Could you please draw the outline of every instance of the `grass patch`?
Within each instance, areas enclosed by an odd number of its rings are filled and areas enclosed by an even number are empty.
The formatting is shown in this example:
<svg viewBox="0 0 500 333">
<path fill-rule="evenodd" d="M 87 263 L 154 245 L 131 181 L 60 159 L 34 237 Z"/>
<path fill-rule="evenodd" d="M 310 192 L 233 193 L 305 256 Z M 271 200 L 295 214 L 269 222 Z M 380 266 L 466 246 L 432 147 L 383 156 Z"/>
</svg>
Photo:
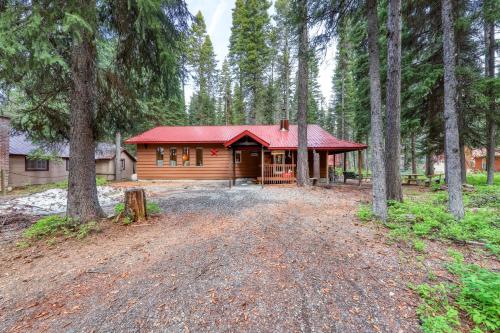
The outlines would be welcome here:
<svg viewBox="0 0 500 333">
<path fill-rule="evenodd" d="M 88 236 L 90 233 L 99 231 L 98 223 L 93 221 L 83 224 L 74 223 L 68 218 L 57 215 L 51 215 L 43 218 L 39 220 L 23 232 L 24 241 L 20 242 L 24 245 L 25 243 L 29 244 L 30 241 L 45 239 L 49 238 L 46 243 L 54 246 L 56 237 L 63 236 L 70 238 L 82 239 Z"/>
<path fill-rule="evenodd" d="M 457 279 L 458 283 L 440 283 L 435 285 L 423 284 L 413 288 L 419 295 L 422 301 L 417 311 L 422 323 L 422 330 L 426 333 L 448 333 L 462 330 L 464 321 L 468 322 L 472 329 L 471 332 L 497 332 L 500 328 L 500 274 L 488 270 L 478 266 L 464 263 L 462 255 L 456 252 L 450 252 L 455 261 L 446 267 Z"/>
</svg>

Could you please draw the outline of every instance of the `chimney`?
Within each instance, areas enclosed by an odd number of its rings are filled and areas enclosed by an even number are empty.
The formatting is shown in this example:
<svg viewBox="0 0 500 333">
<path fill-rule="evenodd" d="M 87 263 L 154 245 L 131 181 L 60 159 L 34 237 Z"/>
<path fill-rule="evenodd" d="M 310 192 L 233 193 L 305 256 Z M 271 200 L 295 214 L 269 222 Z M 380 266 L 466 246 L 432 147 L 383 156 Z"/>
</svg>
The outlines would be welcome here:
<svg viewBox="0 0 500 333">
<path fill-rule="evenodd" d="M 3 194 L 6 190 L 8 185 L 9 161 L 9 151 L 10 129 L 10 118 L 5 116 L 0 116 L 0 169 L 3 174 L 3 179 L 4 183 L 2 184 L 0 183 Z"/>
<path fill-rule="evenodd" d="M 284 118 L 280 120 L 280 130 L 283 131 L 288 131 L 289 129 L 289 121 L 286 115 L 285 114 L 285 108 L 283 108 L 283 116 Z"/>
</svg>

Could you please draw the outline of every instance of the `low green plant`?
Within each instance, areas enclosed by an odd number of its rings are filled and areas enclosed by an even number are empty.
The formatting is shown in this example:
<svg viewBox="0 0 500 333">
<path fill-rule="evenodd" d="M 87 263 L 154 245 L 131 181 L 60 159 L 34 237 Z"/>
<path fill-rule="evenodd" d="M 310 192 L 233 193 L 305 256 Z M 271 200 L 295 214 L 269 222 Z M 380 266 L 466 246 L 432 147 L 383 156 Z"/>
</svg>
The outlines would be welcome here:
<svg viewBox="0 0 500 333">
<path fill-rule="evenodd" d="M 125 225 L 129 225 L 134 221 L 129 217 L 127 216 L 122 219 L 122 224 Z"/>
<path fill-rule="evenodd" d="M 53 237 L 47 241 L 49 245 L 55 241 L 55 237 L 63 235 L 69 237 L 75 237 L 79 239 L 83 239 L 92 232 L 99 230 L 97 222 L 90 222 L 82 224 L 76 223 L 69 218 L 57 215 L 51 215 L 43 218 L 37 221 L 23 232 L 23 237 L 28 240 L 38 240 L 49 237 Z"/>
<path fill-rule="evenodd" d="M 107 179 L 105 178 L 107 177 L 97 176 L 96 179 L 96 185 L 99 186 L 103 186 L 108 184 L 109 183 Z"/>
<path fill-rule="evenodd" d="M 433 286 L 423 284 L 413 288 L 418 294 L 422 301 L 417 310 L 424 332 L 458 332 L 462 326 L 459 314 L 461 313 L 469 319 L 473 326 L 471 332 L 498 332 L 500 328 L 500 274 L 488 270 L 475 265 L 464 263 L 463 255 L 456 251 L 448 251 L 453 258 L 453 262 L 446 267 L 457 279 L 457 283 L 440 283 Z"/>
<path fill-rule="evenodd" d="M 125 207 L 124 203 L 119 203 L 115 205 L 114 210 L 115 214 L 118 215 L 124 212 Z"/>
<path fill-rule="evenodd" d="M 88 236 L 90 233 L 95 232 L 99 232 L 100 230 L 99 226 L 96 221 L 92 221 L 87 223 L 86 223 L 79 226 L 78 230 L 76 232 L 76 238 L 78 239 L 82 239 Z"/>
<path fill-rule="evenodd" d="M 362 221 L 369 221 L 373 219 L 373 214 L 370 205 L 361 205 L 357 213 L 358 218 Z"/>
<path fill-rule="evenodd" d="M 425 252 L 426 245 L 425 244 L 422 240 L 418 239 L 414 239 L 416 240 L 413 240 L 413 245 L 414 249 L 418 252 Z"/>
</svg>

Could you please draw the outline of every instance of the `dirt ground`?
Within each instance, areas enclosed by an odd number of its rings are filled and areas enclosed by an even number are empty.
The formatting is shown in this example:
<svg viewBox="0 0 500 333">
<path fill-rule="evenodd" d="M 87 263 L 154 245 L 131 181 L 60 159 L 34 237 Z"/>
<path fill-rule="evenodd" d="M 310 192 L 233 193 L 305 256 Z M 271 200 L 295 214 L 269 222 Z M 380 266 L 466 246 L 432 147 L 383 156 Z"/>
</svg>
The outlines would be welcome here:
<svg viewBox="0 0 500 333">
<path fill-rule="evenodd" d="M 356 332 L 419 332 L 419 326 L 415 311 L 418 301 L 407 283 L 425 281 L 425 274 L 411 249 L 392 244 L 387 240 L 382 229 L 373 224 L 363 224 L 355 217 L 359 204 L 370 199 L 370 189 L 366 186 L 339 185 L 330 189 L 320 188 L 270 187 L 263 189 L 257 186 L 229 188 L 176 187 L 148 184 L 148 197 L 160 204 L 164 214 L 145 223 L 127 226 L 104 222 L 101 233 L 93 235 L 81 241 L 68 240 L 51 247 L 42 242 L 27 249 L 16 248 L 13 242 L 0 243 L 0 331 L 13 332 L 151 332 L 249 331 Z"/>
</svg>

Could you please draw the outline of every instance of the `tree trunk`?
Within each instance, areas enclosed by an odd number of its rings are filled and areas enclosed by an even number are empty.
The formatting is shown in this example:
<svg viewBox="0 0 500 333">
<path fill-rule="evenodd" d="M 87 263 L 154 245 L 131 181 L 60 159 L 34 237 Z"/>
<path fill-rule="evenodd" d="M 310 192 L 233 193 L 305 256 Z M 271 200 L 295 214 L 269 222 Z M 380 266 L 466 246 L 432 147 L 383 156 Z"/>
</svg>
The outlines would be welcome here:
<svg viewBox="0 0 500 333">
<path fill-rule="evenodd" d="M 496 146 L 496 127 L 497 127 L 495 119 L 496 109 L 496 105 L 494 97 L 494 92 L 490 85 L 488 93 L 490 98 L 490 108 L 486 118 L 487 122 L 487 152 L 486 156 L 487 178 L 487 185 L 493 185 L 494 181 L 495 150 Z M 495 31 L 493 22 L 488 22 L 485 17 L 485 33 L 487 49 L 486 54 L 486 75 L 492 79 L 495 77 L 495 48 L 496 44 L 495 37 Z"/>
<path fill-rule="evenodd" d="M 315 150 L 313 152 L 313 177 L 317 179 L 319 182 L 320 176 L 320 157 L 319 153 Z"/>
<path fill-rule="evenodd" d="M 309 50 L 308 39 L 307 16 L 307 0 L 298 0 L 299 9 L 299 22 L 298 26 L 299 42 L 298 57 L 299 61 L 298 68 L 298 85 L 297 89 L 298 93 L 298 112 L 297 116 L 298 130 L 298 143 L 297 166 L 297 185 L 302 186 L 309 185 L 309 169 L 308 162 L 307 139 L 307 115 L 308 93 L 308 66 Z"/>
<path fill-rule="evenodd" d="M 460 160 L 460 170 L 461 180 L 462 184 L 466 184 L 467 169 L 465 155 L 465 145 L 462 138 L 459 138 L 459 150 L 460 156 L 459 154 Z"/>
<path fill-rule="evenodd" d="M 124 212 L 126 217 L 130 218 L 133 222 L 145 220 L 147 219 L 147 213 L 146 198 L 144 189 L 130 189 L 125 192 L 125 207 Z"/>
<path fill-rule="evenodd" d="M 383 121 L 381 105 L 380 62 L 379 58 L 378 37 L 377 0 L 367 0 L 368 36 L 369 60 L 370 90 L 371 122 L 371 131 L 370 135 L 371 147 L 371 168 L 373 187 L 372 185 L 373 208 L 373 214 L 378 218 L 385 221 L 387 217 L 386 187 L 386 176 L 384 166 L 384 158 Z"/>
<path fill-rule="evenodd" d="M 401 107 L 400 102 L 401 80 L 401 0 L 389 0 L 389 7 L 387 29 L 388 27 L 388 58 L 387 81 L 387 93 L 386 102 L 387 106 L 386 141 L 386 156 L 385 163 L 386 171 L 387 199 L 392 200 L 402 201 L 403 197 L 402 191 L 400 171 L 400 154 L 401 140 L 400 127 Z"/>
<path fill-rule="evenodd" d="M 425 172 L 426 176 L 431 176 L 434 174 L 434 170 L 432 153 L 428 152 L 426 156 L 426 168 Z"/>
<path fill-rule="evenodd" d="M 447 172 L 447 180 L 449 196 L 449 208 L 452 214 L 458 219 L 464 218 L 464 210 L 462 196 L 462 187 L 460 171 L 459 141 L 458 122 L 456 108 L 456 89 L 455 66 L 455 49 L 453 12 L 451 0 L 442 0 L 443 50 L 444 76 L 444 109 L 445 131 L 445 153 Z"/>
<path fill-rule="evenodd" d="M 121 179 L 122 168 L 121 163 L 121 135 L 119 131 L 117 131 L 115 135 L 115 181 L 120 181 Z"/>
<path fill-rule="evenodd" d="M 416 151 L 416 140 L 415 135 L 413 132 L 411 135 L 411 165 L 412 173 L 415 174 L 417 173 Z"/>
<path fill-rule="evenodd" d="M 71 53 L 71 71 L 72 83 L 70 95 L 70 151 L 68 185 L 67 212 L 69 217 L 80 222 L 85 222 L 105 216 L 98 202 L 96 183 L 95 158 L 95 151 L 93 123 L 97 107 L 96 56 L 95 34 L 83 28 L 79 32 L 80 38 L 74 38 Z M 95 2 L 88 4 L 84 1 L 79 1 L 77 7 L 82 17 L 88 22 L 93 23 L 96 19 L 96 13 Z"/>
</svg>

